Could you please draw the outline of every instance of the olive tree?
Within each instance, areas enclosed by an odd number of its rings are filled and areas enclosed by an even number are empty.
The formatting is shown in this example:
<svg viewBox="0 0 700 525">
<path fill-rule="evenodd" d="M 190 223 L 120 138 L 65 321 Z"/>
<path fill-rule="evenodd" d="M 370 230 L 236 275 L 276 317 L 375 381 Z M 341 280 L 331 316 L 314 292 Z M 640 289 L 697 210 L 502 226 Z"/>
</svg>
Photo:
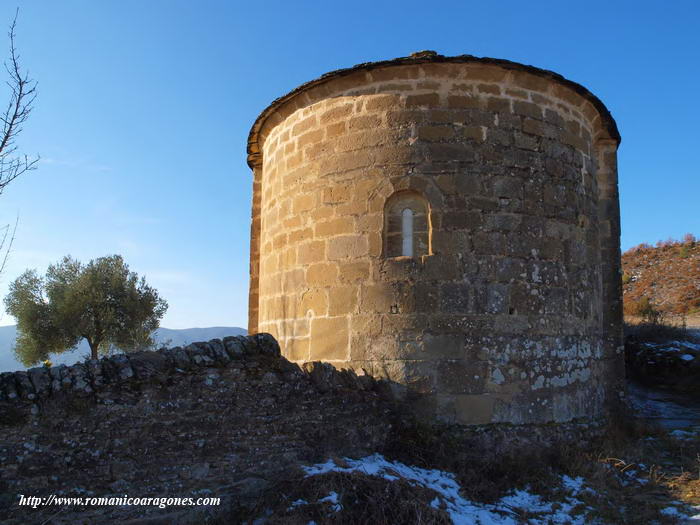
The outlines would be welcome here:
<svg viewBox="0 0 700 525">
<path fill-rule="evenodd" d="M 60 353 L 73 348 L 84 338 L 91 349 L 91 358 L 96 359 L 100 353 L 107 353 L 112 347 L 129 352 L 153 345 L 152 336 L 167 308 L 167 302 L 159 297 L 158 293 L 134 272 L 130 271 L 121 256 L 115 255 L 95 259 L 84 265 L 67 255 L 60 263 L 49 266 L 45 276 L 39 276 L 35 270 L 27 270 L 10 284 L 9 293 L 4 300 L 7 312 L 16 318 L 18 333 L 15 348 L 17 358 L 27 366 L 46 360 L 50 353 Z"/>
</svg>

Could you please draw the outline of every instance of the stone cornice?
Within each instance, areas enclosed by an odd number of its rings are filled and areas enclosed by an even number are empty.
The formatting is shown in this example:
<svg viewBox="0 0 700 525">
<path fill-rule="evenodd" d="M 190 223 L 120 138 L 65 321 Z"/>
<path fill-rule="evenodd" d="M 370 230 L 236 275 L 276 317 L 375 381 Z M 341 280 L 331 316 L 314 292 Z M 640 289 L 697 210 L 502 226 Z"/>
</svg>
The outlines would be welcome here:
<svg viewBox="0 0 700 525">
<path fill-rule="evenodd" d="M 456 64 L 475 64 L 496 66 L 507 70 L 522 71 L 553 81 L 570 89 L 592 104 L 599 114 L 602 125 L 611 139 L 619 145 L 621 138 L 615 121 L 609 111 L 600 99 L 583 86 L 551 71 L 507 60 L 484 57 L 478 57 L 471 55 L 445 56 L 429 51 L 421 51 L 410 56 L 381 61 L 364 63 L 350 67 L 329 72 L 315 79 L 305 83 L 272 102 L 267 108 L 263 110 L 254 123 L 249 134 L 247 149 L 249 166 L 252 168 L 262 166 L 262 155 L 258 141 L 258 135 L 268 117 L 284 104 L 299 95 L 317 86 L 328 82 L 334 79 L 346 76 L 361 71 L 369 71 L 381 68 L 401 66 L 439 63 Z"/>
</svg>

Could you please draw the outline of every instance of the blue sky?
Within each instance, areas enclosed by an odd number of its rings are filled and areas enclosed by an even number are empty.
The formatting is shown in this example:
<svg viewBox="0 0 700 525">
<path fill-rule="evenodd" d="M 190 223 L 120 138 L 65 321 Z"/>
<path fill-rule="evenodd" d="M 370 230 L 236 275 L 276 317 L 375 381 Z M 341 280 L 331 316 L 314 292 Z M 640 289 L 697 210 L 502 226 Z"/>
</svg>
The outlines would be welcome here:
<svg viewBox="0 0 700 525">
<path fill-rule="evenodd" d="M 433 49 L 444 55 L 469 54 L 509 59 L 553 70 L 582 84 L 602 99 L 617 120 L 623 139 L 619 155 L 623 247 L 700 232 L 700 171 L 698 164 L 700 110 L 696 100 L 700 83 L 700 2 L 503 2 L 336 2 L 132 1 L 30 1 L 0 3 L 0 26 L 8 24 L 20 5 L 17 42 L 24 64 L 39 82 L 37 106 L 19 141 L 23 151 L 42 155 L 40 169 L 14 182 L 0 198 L 0 224 L 20 220 L 10 263 L 0 281 L 0 295 L 5 296 L 7 284 L 28 267 L 41 271 L 67 253 L 83 260 L 118 252 L 171 303 L 162 325 L 171 328 L 222 325 L 246 326 L 251 178 L 245 162 L 245 142 L 252 121 L 271 101 L 301 83 L 337 68 Z M 4 314 L 0 324 L 11 324 L 14 319 Z M 0 37 L 0 52 L 8 42 Z"/>
</svg>

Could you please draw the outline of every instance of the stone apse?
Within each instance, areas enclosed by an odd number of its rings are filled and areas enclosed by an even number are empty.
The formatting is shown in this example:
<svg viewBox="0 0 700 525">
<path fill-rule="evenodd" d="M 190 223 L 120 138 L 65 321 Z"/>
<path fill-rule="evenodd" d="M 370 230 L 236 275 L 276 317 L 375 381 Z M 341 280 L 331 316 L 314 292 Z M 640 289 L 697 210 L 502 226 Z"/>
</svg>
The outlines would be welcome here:
<svg viewBox="0 0 700 525">
<path fill-rule="evenodd" d="M 321 361 L 388 379 L 419 413 L 460 424 L 560 422 L 601 418 L 619 393 L 622 376 L 619 223 L 616 154 L 620 139 L 615 122 L 601 101 L 585 88 L 552 72 L 503 60 L 420 52 L 405 58 L 365 64 L 329 73 L 274 101 L 255 121 L 248 142 L 248 162 L 254 173 L 249 318 L 249 333 L 268 332 L 278 339 L 285 357 L 296 362 Z"/>
</svg>

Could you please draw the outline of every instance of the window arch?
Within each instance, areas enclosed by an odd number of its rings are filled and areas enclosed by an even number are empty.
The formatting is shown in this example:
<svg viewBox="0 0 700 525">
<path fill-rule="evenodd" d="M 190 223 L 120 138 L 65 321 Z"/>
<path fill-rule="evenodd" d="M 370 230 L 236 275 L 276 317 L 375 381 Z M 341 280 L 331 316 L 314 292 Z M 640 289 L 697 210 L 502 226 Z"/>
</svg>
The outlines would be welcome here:
<svg viewBox="0 0 700 525">
<path fill-rule="evenodd" d="M 427 202 L 421 195 L 411 192 L 402 192 L 393 195 L 388 199 L 385 208 L 384 233 L 384 252 L 386 257 L 395 257 L 404 256 L 415 257 L 430 254 L 430 227 L 429 210 Z"/>
</svg>

